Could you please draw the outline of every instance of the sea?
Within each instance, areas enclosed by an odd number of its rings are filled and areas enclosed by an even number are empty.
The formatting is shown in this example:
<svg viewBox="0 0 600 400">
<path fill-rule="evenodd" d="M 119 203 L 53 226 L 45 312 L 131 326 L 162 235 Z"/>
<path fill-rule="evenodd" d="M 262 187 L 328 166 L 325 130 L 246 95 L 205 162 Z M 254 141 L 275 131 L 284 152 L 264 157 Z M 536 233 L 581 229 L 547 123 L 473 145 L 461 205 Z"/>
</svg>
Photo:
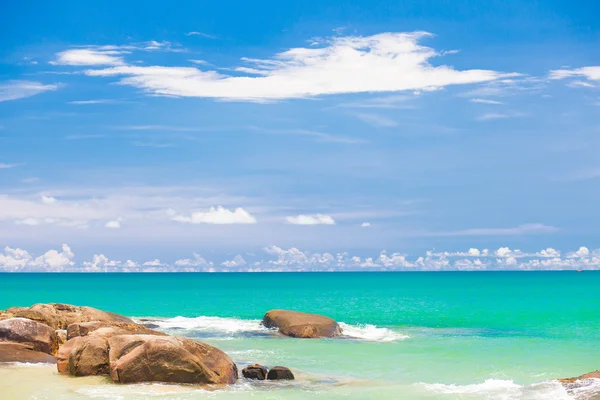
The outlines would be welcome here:
<svg viewBox="0 0 600 400">
<path fill-rule="evenodd" d="M 72 377 L 58 375 L 54 365 L 7 364 L 0 366 L 0 399 L 255 399 L 360 399 L 525 400 L 600 399 L 600 380 L 589 380 L 565 387 L 555 379 L 577 376 L 600 369 L 600 272 L 380 272 L 284 273 L 188 273 L 112 274 L 108 273 L 0 274 L 0 309 L 52 302 L 91 306 L 157 324 L 162 331 L 203 341 L 224 350 L 241 369 L 248 364 L 260 363 L 269 367 L 280 365 L 289 367 L 297 378 L 293 381 L 251 381 L 240 378 L 237 384 L 226 387 L 207 387 L 160 384 L 117 385 L 102 377 Z M 338 321 L 344 330 L 343 337 L 327 339 L 297 339 L 285 337 L 260 325 L 261 318 L 270 309 L 287 309 L 327 315 Z"/>
</svg>

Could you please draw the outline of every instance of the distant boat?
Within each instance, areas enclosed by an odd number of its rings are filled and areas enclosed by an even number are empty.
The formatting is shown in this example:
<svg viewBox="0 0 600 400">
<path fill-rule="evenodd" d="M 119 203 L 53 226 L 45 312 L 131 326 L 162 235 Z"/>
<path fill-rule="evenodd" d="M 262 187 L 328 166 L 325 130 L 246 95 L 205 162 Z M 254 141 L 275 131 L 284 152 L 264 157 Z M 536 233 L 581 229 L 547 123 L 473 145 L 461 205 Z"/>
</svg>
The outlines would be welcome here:
<svg viewBox="0 0 600 400">
<path fill-rule="evenodd" d="M 578 274 L 579 273 L 583 272 L 583 270 L 577 270 Z"/>
</svg>

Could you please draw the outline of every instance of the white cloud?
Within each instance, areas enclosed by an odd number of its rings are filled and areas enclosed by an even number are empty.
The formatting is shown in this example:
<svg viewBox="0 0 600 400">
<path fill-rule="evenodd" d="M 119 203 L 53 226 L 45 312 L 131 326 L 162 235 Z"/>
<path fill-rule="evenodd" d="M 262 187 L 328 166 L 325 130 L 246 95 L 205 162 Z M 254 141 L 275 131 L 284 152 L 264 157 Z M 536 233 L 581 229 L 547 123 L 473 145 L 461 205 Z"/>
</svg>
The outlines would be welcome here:
<svg viewBox="0 0 600 400">
<path fill-rule="evenodd" d="M 338 104 L 337 107 L 360 108 L 387 109 L 412 109 L 416 107 L 409 101 L 415 99 L 415 95 L 391 95 L 387 96 L 379 96 L 357 101 Z"/>
<path fill-rule="evenodd" d="M 447 65 L 433 66 L 428 60 L 444 55 L 428 47 L 417 44 L 419 40 L 430 35 L 424 32 L 406 33 L 385 33 L 364 37 L 357 36 L 333 37 L 324 42 L 325 46 L 318 48 L 293 48 L 266 59 L 242 58 L 245 65 L 234 69 L 245 76 L 223 74 L 222 70 L 202 70 L 191 67 L 144 66 L 125 65 L 120 57 L 88 49 L 70 50 L 59 54 L 57 63 L 73 65 L 112 65 L 110 68 L 85 70 L 87 76 L 122 77 L 120 83 L 133 86 L 158 95 L 189 97 L 201 97 L 260 102 L 296 98 L 304 98 L 330 94 L 432 90 L 450 85 L 479 83 L 516 75 L 481 69 L 457 70 Z"/>
<path fill-rule="evenodd" d="M 0 169 L 8 169 L 13 168 L 17 166 L 18 166 L 18 164 L 14 164 L 0 163 Z"/>
<path fill-rule="evenodd" d="M 361 225 L 361 227 L 371 227 L 371 223 L 367 222 L 363 222 Z"/>
<path fill-rule="evenodd" d="M 57 59 L 49 63 L 56 65 L 85 66 L 95 66 L 110 65 L 115 66 L 124 65 L 124 61 L 120 55 L 124 52 L 117 50 L 107 50 L 103 51 L 85 48 L 81 49 L 72 49 L 57 53 Z"/>
<path fill-rule="evenodd" d="M 335 220 L 331 216 L 322 214 L 317 214 L 307 215 L 301 214 L 296 216 L 290 216 L 286 217 L 287 223 L 297 225 L 335 225 Z"/>
<path fill-rule="evenodd" d="M 171 218 L 172 220 L 180 222 L 196 224 L 255 224 L 257 221 L 255 217 L 242 208 L 237 208 L 232 211 L 223 207 L 220 206 L 216 207 L 212 207 L 207 211 L 202 211 L 194 212 L 189 216 L 173 214 Z"/>
<path fill-rule="evenodd" d="M 473 98 L 469 100 L 470 102 L 477 103 L 493 105 L 500 105 L 504 103 L 499 101 L 494 100 L 478 98 Z"/>
<path fill-rule="evenodd" d="M 387 117 L 381 115 L 375 114 L 362 113 L 358 113 L 353 115 L 369 125 L 376 127 L 394 127 L 398 125 L 397 122 Z"/>
<path fill-rule="evenodd" d="M 68 245 L 63 245 L 60 251 L 51 250 L 37 257 L 22 249 L 7 247 L 0 254 L 0 271 L 64 271 L 87 272 L 170 272 L 174 271 L 187 272 L 199 271 L 212 272 L 219 270 L 224 271 L 315 271 L 356 270 L 470 270 L 551 270 L 600 269 L 600 249 L 590 250 L 585 247 L 561 257 L 560 251 L 549 248 L 531 254 L 504 247 L 492 252 L 473 248 L 466 252 L 444 252 L 436 253 L 429 251 L 423 256 L 412 257 L 399 253 L 389 253 L 384 250 L 374 257 L 362 257 L 345 253 L 313 253 L 293 247 L 286 250 L 277 246 L 264 247 L 265 253 L 273 257 L 271 259 L 249 262 L 240 255 L 222 263 L 220 269 L 214 268 L 214 264 L 195 252 L 193 259 L 179 260 L 172 264 L 163 262 L 157 259 L 141 263 L 130 260 L 111 260 L 103 254 L 96 254 L 89 260 L 76 264 L 73 260 L 75 255 Z"/>
<path fill-rule="evenodd" d="M 47 196 L 43 195 L 41 197 L 42 202 L 45 204 L 52 205 L 50 204 L 55 204 L 59 201 L 57 199 L 51 196 Z"/>
<path fill-rule="evenodd" d="M 181 259 L 176 261 L 174 265 L 181 267 L 191 267 L 208 266 L 212 267 L 213 263 L 208 261 L 203 257 L 199 254 L 195 253 L 193 253 L 194 259 Z"/>
<path fill-rule="evenodd" d="M 510 115 L 506 114 L 498 113 L 487 113 L 478 117 L 478 120 L 484 121 L 488 120 L 492 120 L 501 119 L 510 118 Z"/>
<path fill-rule="evenodd" d="M 105 227 L 111 229 L 117 229 L 121 228 L 121 222 L 118 218 L 117 220 L 110 221 L 105 224 Z"/>
<path fill-rule="evenodd" d="M 212 35 L 197 31 L 194 31 L 186 33 L 186 36 L 198 36 L 211 39 L 216 39 L 217 37 L 213 35 Z"/>
<path fill-rule="evenodd" d="M 44 92 L 57 90 L 60 86 L 56 84 L 45 84 L 33 81 L 18 80 L 14 80 L 0 83 L 0 102 L 20 99 L 30 97 Z"/>
<path fill-rule="evenodd" d="M 231 268 L 240 267 L 246 265 L 247 263 L 245 260 L 241 255 L 237 255 L 231 260 L 226 261 L 221 264 L 222 266 Z"/>
<path fill-rule="evenodd" d="M 119 103 L 118 101 L 109 99 L 96 99 L 92 100 L 84 100 L 72 101 L 68 102 L 68 104 L 77 105 L 84 105 L 105 104 L 112 104 Z"/>
<path fill-rule="evenodd" d="M 550 71 L 549 76 L 550 79 L 558 80 L 576 77 L 574 78 L 582 77 L 594 81 L 600 81 L 600 66 L 589 66 L 587 67 L 578 68 L 572 69 L 562 69 L 554 70 Z"/>
</svg>

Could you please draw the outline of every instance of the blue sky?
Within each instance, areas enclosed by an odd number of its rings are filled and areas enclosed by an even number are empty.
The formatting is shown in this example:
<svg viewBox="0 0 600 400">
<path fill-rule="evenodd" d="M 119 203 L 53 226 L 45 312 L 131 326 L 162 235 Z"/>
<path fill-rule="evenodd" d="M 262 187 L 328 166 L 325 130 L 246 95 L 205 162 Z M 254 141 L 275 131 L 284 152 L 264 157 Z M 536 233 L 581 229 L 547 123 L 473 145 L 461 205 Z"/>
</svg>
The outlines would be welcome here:
<svg viewBox="0 0 600 400">
<path fill-rule="evenodd" d="M 89 3 L 66 1 L 51 5 L 4 2 L 0 7 L 0 246 L 0 270 L 143 270 L 147 269 L 236 270 L 369 268 L 398 269 L 599 268 L 600 132 L 600 6 L 596 2 L 438 1 L 230 2 L 178 2 L 176 8 L 162 1 Z"/>
</svg>

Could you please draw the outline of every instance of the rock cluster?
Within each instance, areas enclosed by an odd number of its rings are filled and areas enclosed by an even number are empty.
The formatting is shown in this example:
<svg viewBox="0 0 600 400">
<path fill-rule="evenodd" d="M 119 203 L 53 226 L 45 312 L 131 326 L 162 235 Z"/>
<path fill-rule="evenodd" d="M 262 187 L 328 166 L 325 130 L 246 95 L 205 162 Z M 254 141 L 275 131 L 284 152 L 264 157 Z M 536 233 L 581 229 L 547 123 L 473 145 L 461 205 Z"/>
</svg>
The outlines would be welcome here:
<svg viewBox="0 0 600 400">
<path fill-rule="evenodd" d="M 126 317 L 88 307 L 81 307 L 62 304 L 37 304 L 28 308 L 14 307 L 0 313 L 0 362 L 56 362 L 59 373 L 75 376 L 108 375 L 116 383 L 159 382 L 203 384 L 233 384 L 238 378 L 237 366 L 224 352 L 209 345 L 186 338 L 172 337 L 139 324 Z"/>
<path fill-rule="evenodd" d="M 295 378 L 291 370 L 285 367 L 279 366 L 274 367 L 269 370 L 265 367 L 259 364 L 255 364 L 247 367 L 242 370 L 242 374 L 245 378 L 255 380 L 294 380 Z"/>
<path fill-rule="evenodd" d="M 263 325 L 269 328 L 278 328 L 279 332 L 287 336 L 298 338 L 311 338 L 334 337 L 342 335 L 342 329 L 336 321 L 327 317 L 319 315 L 286 310 L 271 310 L 265 314 L 262 321 Z"/>
</svg>

